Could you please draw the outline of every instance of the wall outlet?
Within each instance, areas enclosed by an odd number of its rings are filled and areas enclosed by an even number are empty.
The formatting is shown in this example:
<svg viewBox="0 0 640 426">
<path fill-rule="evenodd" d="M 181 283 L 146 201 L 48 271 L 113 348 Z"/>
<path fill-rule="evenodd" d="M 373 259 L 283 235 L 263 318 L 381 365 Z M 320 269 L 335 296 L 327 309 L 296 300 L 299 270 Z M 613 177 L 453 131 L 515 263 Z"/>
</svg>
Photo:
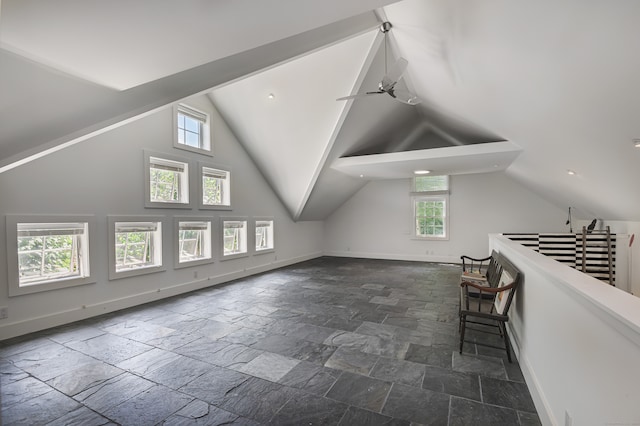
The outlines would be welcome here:
<svg viewBox="0 0 640 426">
<path fill-rule="evenodd" d="M 7 319 L 8 317 L 8 307 L 4 306 L 6 307 L 0 307 L 0 319 Z"/>
<path fill-rule="evenodd" d="M 565 411 L 565 426 L 572 426 L 573 423 L 572 418 L 568 411 Z"/>
</svg>

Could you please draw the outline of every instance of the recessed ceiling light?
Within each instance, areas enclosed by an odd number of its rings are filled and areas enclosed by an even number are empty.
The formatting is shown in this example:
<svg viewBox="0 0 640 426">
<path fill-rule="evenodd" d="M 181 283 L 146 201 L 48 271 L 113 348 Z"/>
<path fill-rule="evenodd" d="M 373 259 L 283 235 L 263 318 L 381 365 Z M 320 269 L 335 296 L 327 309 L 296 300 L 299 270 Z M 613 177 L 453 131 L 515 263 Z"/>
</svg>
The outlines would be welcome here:
<svg viewBox="0 0 640 426">
<path fill-rule="evenodd" d="M 415 173 L 414 174 L 418 175 L 422 175 L 431 173 L 431 171 L 429 170 L 417 170 L 413 172 Z"/>
<path fill-rule="evenodd" d="M 267 97 L 267 98 L 271 100 L 275 99 L 275 95 L 273 93 L 269 93 Z"/>
<path fill-rule="evenodd" d="M 633 139 L 634 147 L 639 148 L 640 148 L 640 139 Z"/>
<path fill-rule="evenodd" d="M 577 174 L 576 173 L 576 172 L 572 170 L 568 169 L 567 172 L 567 174 L 572 176 Z"/>
<path fill-rule="evenodd" d="M 359 177 L 362 178 L 365 176 L 362 174 L 360 174 Z"/>
</svg>

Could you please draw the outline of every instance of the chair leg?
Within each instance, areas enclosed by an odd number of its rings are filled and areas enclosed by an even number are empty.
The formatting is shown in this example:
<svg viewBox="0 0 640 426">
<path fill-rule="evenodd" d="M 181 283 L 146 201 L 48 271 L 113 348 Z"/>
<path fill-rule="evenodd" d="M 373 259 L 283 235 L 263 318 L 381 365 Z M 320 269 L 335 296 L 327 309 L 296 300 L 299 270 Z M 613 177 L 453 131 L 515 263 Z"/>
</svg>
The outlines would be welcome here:
<svg viewBox="0 0 640 426">
<path fill-rule="evenodd" d="M 506 324 L 502 322 L 500 324 L 501 333 L 503 336 L 505 347 L 506 353 L 507 351 L 507 357 L 510 364 L 512 361 L 511 357 L 509 341 L 506 328 Z"/>
<path fill-rule="evenodd" d="M 462 354 L 464 341 L 465 332 L 466 320 L 466 316 L 465 316 L 461 314 L 460 319 L 460 344 L 459 353 Z"/>
</svg>

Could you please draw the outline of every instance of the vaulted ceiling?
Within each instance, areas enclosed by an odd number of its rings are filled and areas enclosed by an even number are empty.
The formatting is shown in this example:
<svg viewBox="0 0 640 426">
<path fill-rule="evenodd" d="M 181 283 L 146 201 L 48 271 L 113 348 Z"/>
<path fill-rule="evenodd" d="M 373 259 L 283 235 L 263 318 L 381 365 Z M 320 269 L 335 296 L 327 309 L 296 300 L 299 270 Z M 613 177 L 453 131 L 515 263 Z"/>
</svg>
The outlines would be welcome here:
<svg viewBox="0 0 640 426">
<path fill-rule="evenodd" d="M 640 138 L 640 53 L 639 2 L 632 0 L 576 0 L 527 2 L 523 0 L 362 0 L 317 2 L 293 0 L 228 0 L 183 2 L 71 0 L 2 0 L 0 7 L 0 172 L 143 116 L 191 96 L 207 94 L 296 221 L 324 219 L 371 179 L 409 178 L 417 168 L 444 174 L 503 172 L 562 208 L 572 206 L 579 217 L 640 221 L 640 200 L 632 183 L 640 181 L 640 149 L 633 147 L 633 139 Z M 376 89 L 386 70 L 400 56 L 410 63 L 398 86 L 417 94 L 423 102 L 415 106 L 403 104 L 384 94 L 350 101 L 335 101 L 338 97 Z M 385 61 L 385 39 L 379 28 L 382 22 L 391 21 Z"/>
</svg>

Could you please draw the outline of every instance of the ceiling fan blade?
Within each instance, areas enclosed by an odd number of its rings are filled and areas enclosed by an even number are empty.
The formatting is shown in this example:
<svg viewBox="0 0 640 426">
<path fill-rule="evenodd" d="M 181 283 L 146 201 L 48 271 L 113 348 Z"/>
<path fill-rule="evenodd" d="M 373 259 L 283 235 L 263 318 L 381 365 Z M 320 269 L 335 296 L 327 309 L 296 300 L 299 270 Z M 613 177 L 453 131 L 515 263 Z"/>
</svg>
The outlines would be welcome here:
<svg viewBox="0 0 640 426">
<path fill-rule="evenodd" d="M 406 69 L 408 65 L 408 61 L 403 58 L 399 58 L 392 67 L 389 71 L 383 78 L 380 85 L 383 91 L 387 91 L 395 86 L 398 81 Z"/>
<path fill-rule="evenodd" d="M 339 101 L 344 100 L 355 99 L 369 96 L 374 95 L 376 95 L 384 93 L 383 91 L 377 91 L 373 92 L 368 92 L 342 97 L 335 100 Z"/>
<path fill-rule="evenodd" d="M 423 101 L 415 95 L 409 92 L 401 90 L 394 90 L 388 93 L 397 100 L 406 104 L 411 105 L 417 105 Z"/>
</svg>

